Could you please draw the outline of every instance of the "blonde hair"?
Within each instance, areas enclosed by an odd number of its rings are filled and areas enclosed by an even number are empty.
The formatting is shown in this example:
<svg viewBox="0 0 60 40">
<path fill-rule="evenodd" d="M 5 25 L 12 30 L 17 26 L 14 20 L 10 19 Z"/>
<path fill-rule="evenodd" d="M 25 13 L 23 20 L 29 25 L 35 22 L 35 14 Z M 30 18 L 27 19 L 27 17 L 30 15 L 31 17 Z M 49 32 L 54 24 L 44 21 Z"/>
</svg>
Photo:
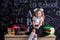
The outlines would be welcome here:
<svg viewBox="0 0 60 40">
<path fill-rule="evenodd" d="M 38 11 L 41 11 L 42 16 L 41 14 L 42 18 L 43 16 L 43 21 L 45 18 L 44 11 L 42 11 L 39 9 L 37 9 L 37 10 L 33 12 L 33 15 L 34 17 L 37 12 L 38 14 Z M 44 25 L 44 21 L 43 22 Z"/>
</svg>

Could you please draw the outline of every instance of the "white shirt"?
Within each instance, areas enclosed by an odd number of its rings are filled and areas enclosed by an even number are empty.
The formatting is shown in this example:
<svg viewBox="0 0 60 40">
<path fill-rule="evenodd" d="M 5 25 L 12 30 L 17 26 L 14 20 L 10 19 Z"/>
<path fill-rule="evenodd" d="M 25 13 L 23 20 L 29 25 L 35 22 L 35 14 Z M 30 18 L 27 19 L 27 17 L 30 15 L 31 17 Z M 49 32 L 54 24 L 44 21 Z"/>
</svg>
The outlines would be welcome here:
<svg viewBox="0 0 60 40">
<path fill-rule="evenodd" d="M 41 20 L 41 18 L 38 18 L 34 16 L 32 19 L 33 21 L 34 19 L 34 24 L 37 25 L 38 25 Z"/>
</svg>

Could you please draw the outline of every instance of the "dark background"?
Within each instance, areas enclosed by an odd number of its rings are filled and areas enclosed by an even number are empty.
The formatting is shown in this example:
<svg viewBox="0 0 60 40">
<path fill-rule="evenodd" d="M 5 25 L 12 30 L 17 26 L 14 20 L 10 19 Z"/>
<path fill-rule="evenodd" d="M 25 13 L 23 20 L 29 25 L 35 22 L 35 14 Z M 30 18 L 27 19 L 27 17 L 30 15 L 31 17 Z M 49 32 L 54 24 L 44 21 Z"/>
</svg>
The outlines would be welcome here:
<svg viewBox="0 0 60 40">
<path fill-rule="evenodd" d="M 57 35 L 58 39 L 56 40 L 59 40 L 60 36 L 59 37 L 60 33 L 60 7 L 59 3 L 60 5 L 60 0 L 0 0 L 0 6 L 1 4 L 0 9 L 0 28 L 3 30 L 8 27 L 9 27 L 14 24 L 24 24 L 28 27 L 31 25 L 31 20 L 32 16 L 30 15 L 31 16 L 27 16 L 30 12 L 32 15 L 34 8 L 43 8 L 45 13 L 45 23 L 43 24 L 48 25 L 50 25 L 54 27 L 55 27 L 56 30 L 55 35 Z M 26 22 L 29 21 L 30 21 L 30 22 Z M 29 24 L 28 25 L 28 23 L 29 23 Z"/>
</svg>

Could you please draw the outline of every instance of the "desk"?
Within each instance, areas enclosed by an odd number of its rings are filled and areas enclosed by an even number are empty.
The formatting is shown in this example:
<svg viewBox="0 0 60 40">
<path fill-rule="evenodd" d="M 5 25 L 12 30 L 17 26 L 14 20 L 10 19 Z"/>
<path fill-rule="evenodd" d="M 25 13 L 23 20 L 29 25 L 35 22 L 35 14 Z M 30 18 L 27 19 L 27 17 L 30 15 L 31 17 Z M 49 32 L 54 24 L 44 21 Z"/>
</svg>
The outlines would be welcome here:
<svg viewBox="0 0 60 40">
<path fill-rule="evenodd" d="M 28 37 L 30 36 L 26 35 L 5 35 L 5 40 L 28 40 Z M 57 36 L 53 35 L 47 35 L 49 36 L 42 37 L 38 37 L 38 40 L 55 40 L 55 37 Z"/>
</svg>

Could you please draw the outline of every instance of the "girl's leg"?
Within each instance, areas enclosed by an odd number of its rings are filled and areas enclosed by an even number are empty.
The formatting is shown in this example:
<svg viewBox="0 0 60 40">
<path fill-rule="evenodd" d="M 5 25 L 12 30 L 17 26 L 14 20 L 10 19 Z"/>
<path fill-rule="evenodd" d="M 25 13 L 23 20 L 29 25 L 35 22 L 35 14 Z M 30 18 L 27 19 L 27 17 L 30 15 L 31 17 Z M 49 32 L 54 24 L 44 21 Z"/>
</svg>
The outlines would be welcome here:
<svg viewBox="0 0 60 40">
<path fill-rule="evenodd" d="M 32 40 L 34 37 L 36 31 L 35 30 L 34 28 L 30 35 L 28 39 L 28 40 Z"/>
<path fill-rule="evenodd" d="M 37 34 L 35 34 L 33 40 L 37 40 Z"/>
</svg>

